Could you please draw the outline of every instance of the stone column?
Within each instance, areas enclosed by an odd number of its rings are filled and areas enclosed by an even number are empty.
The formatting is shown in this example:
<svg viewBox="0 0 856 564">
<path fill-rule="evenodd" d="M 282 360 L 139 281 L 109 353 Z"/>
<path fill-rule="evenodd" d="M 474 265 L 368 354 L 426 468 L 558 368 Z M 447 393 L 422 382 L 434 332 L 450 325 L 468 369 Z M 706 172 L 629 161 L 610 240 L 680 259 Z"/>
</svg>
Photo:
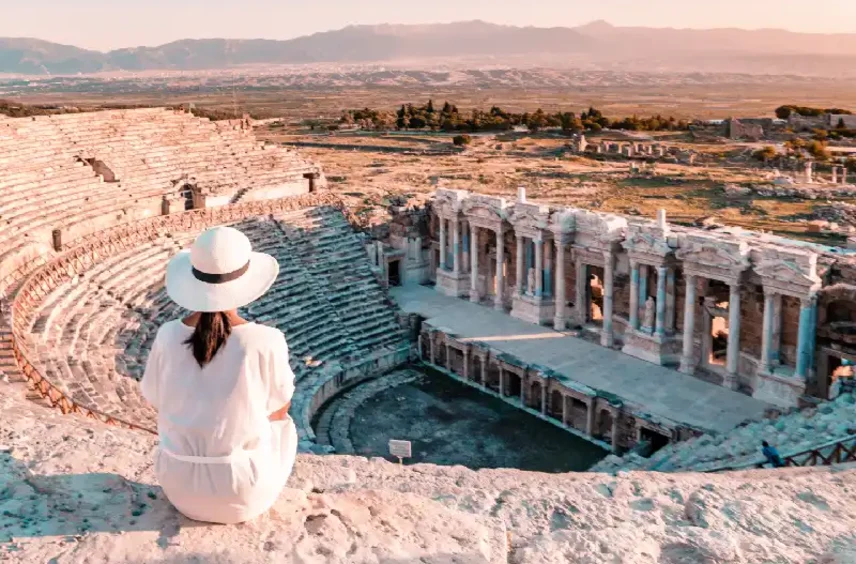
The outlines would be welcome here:
<svg viewBox="0 0 856 564">
<path fill-rule="evenodd" d="M 503 236 L 502 227 L 497 228 L 496 241 L 496 286 L 495 309 L 499 311 L 504 311 L 503 297 L 504 289 L 504 253 Z"/>
<path fill-rule="evenodd" d="M 446 220 L 440 216 L 440 239 L 439 243 L 440 261 L 440 269 L 445 271 L 447 267 L 446 262 Z"/>
<path fill-rule="evenodd" d="M 676 301 L 676 274 L 674 268 L 669 268 L 667 272 L 666 293 L 666 320 L 665 329 L 668 334 L 673 334 L 675 330 L 676 316 L 675 299 Z"/>
<path fill-rule="evenodd" d="M 480 362 L 480 374 L 481 384 L 483 388 L 487 387 L 486 381 L 487 375 L 487 356 L 482 356 Z"/>
<path fill-rule="evenodd" d="M 772 338 L 770 354 L 770 360 L 771 366 L 777 366 L 781 364 L 780 358 L 781 338 L 781 321 L 778 323 L 773 323 Z M 774 320 L 782 320 L 782 295 L 778 294 L 773 294 L 773 306 L 774 311 L 773 316 Z"/>
<path fill-rule="evenodd" d="M 586 427 L 585 431 L 588 436 L 591 437 L 593 436 L 593 432 L 595 421 L 596 412 L 594 403 L 594 399 L 589 399 L 586 403 L 587 412 L 586 423 Z"/>
<path fill-rule="evenodd" d="M 434 336 L 429 333 L 428 336 L 429 352 L 430 358 L 430 362 L 432 365 L 436 365 L 436 355 L 435 340 Z"/>
<path fill-rule="evenodd" d="M 683 331 L 683 348 L 680 369 L 681 373 L 690 374 L 694 373 L 694 330 L 695 316 L 696 294 L 696 275 L 687 274 L 685 277 L 686 287 Z"/>
<path fill-rule="evenodd" d="M 741 300 L 739 283 L 730 284 L 729 313 L 729 331 L 727 353 L 727 371 L 730 376 L 725 383 L 728 387 L 733 387 L 735 383 L 733 377 L 737 374 L 739 366 L 740 344 L 740 298 Z"/>
<path fill-rule="evenodd" d="M 649 266 L 643 263 L 640 267 L 640 278 L 639 299 L 640 305 L 644 307 L 647 301 L 648 295 L 648 286 L 649 270 Z"/>
<path fill-rule="evenodd" d="M 664 266 L 659 266 L 657 270 L 658 276 L 657 289 L 656 318 L 655 333 L 662 338 L 665 334 L 666 308 L 666 286 L 667 268 Z"/>
<path fill-rule="evenodd" d="M 450 372 L 450 373 L 453 372 L 451 366 L 451 352 L 452 348 L 446 342 L 445 347 L 446 354 L 445 357 L 446 370 Z"/>
<path fill-rule="evenodd" d="M 541 388 L 541 413 L 546 416 L 547 412 L 547 389 L 546 382 L 543 382 Z"/>
<path fill-rule="evenodd" d="M 804 380 L 808 378 L 814 352 L 815 340 L 815 328 L 812 322 L 814 318 L 815 299 L 813 296 L 801 299 L 801 305 L 799 321 L 799 327 L 795 376 L 796 377 Z"/>
<path fill-rule="evenodd" d="M 543 242 L 539 240 L 534 242 L 535 250 L 535 296 L 539 299 L 543 297 Z"/>
<path fill-rule="evenodd" d="M 611 444 L 613 452 L 618 452 L 618 430 L 620 413 L 616 412 L 612 418 L 611 435 Z"/>
<path fill-rule="evenodd" d="M 837 184 L 838 180 L 838 167 L 833 165 L 832 170 L 832 177 L 831 181 L 833 184 Z"/>
<path fill-rule="evenodd" d="M 471 246 L 470 242 L 471 236 L 471 227 L 468 222 L 462 222 L 463 230 L 463 239 L 461 251 L 462 272 L 466 273 L 470 265 L 470 260 L 469 253 Z"/>
<path fill-rule="evenodd" d="M 614 258 L 612 251 L 604 251 L 604 284 L 603 307 L 603 326 L 601 336 L 601 346 L 610 347 L 614 346 L 613 321 L 613 304 L 614 286 L 613 282 Z"/>
<path fill-rule="evenodd" d="M 581 325 L 585 325 L 590 314 L 586 310 L 588 306 L 587 295 L 588 275 L 588 267 L 579 259 L 576 260 L 576 292 L 575 301 L 577 321 Z"/>
<path fill-rule="evenodd" d="M 541 244 L 543 248 L 544 257 L 544 261 L 543 284 L 544 284 L 543 293 L 544 297 L 550 297 L 552 294 L 552 276 L 553 268 L 552 249 L 549 241 L 543 241 Z"/>
<path fill-rule="evenodd" d="M 564 244 L 560 237 L 555 239 L 556 257 L 555 308 L 554 329 L 558 331 L 563 331 L 566 327 L 566 301 Z"/>
<path fill-rule="evenodd" d="M 764 312 L 762 334 L 762 344 L 759 368 L 759 372 L 764 373 L 769 373 L 773 338 L 773 334 L 775 302 L 775 297 L 773 293 L 765 289 Z"/>
<path fill-rule="evenodd" d="M 526 287 L 527 273 L 524 273 L 524 237 L 518 233 L 516 235 L 516 267 L 517 277 L 518 295 L 524 295 L 526 292 Z"/>
<path fill-rule="evenodd" d="M 522 407 L 526 408 L 526 400 L 525 402 L 526 394 L 526 390 L 527 386 L 526 377 L 525 373 L 519 376 L 520 380 L 520 392 L 519 396 L 520 402 Z"/>
<path fill-rule="evenodd" d="M 460 223 L 461 223 L 459 218 L 455 218 L 453 221 L 453 243 L 452 247 L 453 253 L 453 271 L 456 276 L 461 272 L 461 251 L 460 232 L 461 228 Z"/>
<path fill-rule="evenodd" d="M 471 280 L 470 301 L 474 303 L 479 303 L 480 299 L 478 288 L 478 228 L 470 225 L 471 232 L 469 237 L 470 241 L 470 270 Z"/>
<path fill-rule="evenodd" d="M 505 372 L 501 365 L 498 366 L 499 372 L 499 393 L 500 397 L 505 398 L 504 394 Z"/>
<path fill-rule="evenodd" d="M 568 397 L 562 394 L 562 424 L 567 427 L 568 425 Z"/>
<path fill-rule="evenodd" d="M 639 278 L 640 272 L 638 263 L 631 261 L 631 269 L 629 317 L 630 326 L 632 330 L 638 330 L 640 325 L 639 314 Z"/>
<path fill-rule="evenodd" d="M 462 352 L 463 356 L 463 376 L 466 380 L 470 381 L 470 368 L 469 349 L 465 348 Z"/>
</svg>

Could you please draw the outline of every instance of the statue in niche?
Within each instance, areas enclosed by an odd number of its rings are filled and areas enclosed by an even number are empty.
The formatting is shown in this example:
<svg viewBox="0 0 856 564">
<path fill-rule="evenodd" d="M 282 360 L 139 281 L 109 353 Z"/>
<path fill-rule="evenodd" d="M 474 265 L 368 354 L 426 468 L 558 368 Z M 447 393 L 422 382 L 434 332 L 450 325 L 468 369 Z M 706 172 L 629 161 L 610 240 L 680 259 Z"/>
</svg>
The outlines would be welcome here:
<svg viewBox="0 0 856 564">
<path fill-rule="evenodd" d="M 527 292 L 530 296 L 535 294 L 536 277 L 535 274 L 535 269 L 531 267 L 528 271 L 527 288 Z"/>
<path fill-rule="evenodd" d="M 643 321 L 643 326 L 648 329 L 653 329 L 655 325 L 656 307 L 656 303 L 653 297 L 649 296 L 645 304 L 645 307 Z"/>
</svg>

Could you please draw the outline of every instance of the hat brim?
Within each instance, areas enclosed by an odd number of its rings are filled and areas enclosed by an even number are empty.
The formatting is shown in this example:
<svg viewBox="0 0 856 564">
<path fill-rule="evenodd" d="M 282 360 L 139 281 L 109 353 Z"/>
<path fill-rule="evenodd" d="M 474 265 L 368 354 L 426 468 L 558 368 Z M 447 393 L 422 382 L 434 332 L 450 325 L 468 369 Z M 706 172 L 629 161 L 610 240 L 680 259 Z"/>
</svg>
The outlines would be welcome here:
<svg viewBox="0 0 856 564">
<path fill-rule="evenodd" d="M 242 307 L 256 300 L 269 290 L 278 275 L 280 266 L 275 258 L 263 253 L 251 252 L 248 270 L 238 278 L 232 281 L 218 284 L 205 283 L 193 277 L 190 250 L 183 250 L 174 256 L 167 265 L 166 276 L 166 292 L 175 303 L 188 310 L 198 312 L 215 312 L 226 311 Z"/>
</svg>

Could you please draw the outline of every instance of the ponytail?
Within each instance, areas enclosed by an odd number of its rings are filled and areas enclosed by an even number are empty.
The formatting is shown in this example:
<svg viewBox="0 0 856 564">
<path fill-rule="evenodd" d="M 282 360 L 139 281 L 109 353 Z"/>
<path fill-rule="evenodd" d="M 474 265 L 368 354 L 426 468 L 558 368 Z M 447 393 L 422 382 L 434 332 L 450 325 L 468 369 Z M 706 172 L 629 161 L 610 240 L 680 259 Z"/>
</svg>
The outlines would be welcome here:
<svg viewBox="0 0 856 564">
<path fill-rule="evenodd" d="M 185 342 L 191 349 L 195 359 L 202 368 L 209 363 L 224 344 L 231 333 L 232 327 L 229 317 L 225 312 L 201 312 L 196 324 L 194 332 Z"/>
</svg>

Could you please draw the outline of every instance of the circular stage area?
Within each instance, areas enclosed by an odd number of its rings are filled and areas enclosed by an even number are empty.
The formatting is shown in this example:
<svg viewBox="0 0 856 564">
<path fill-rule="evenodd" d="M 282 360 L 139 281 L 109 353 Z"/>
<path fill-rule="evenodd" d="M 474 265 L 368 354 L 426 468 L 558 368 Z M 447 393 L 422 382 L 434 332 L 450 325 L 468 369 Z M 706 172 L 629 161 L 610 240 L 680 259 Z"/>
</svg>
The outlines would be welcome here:
<svg viewBox="0 0 856 564">
<path fill-rule="evenodd" d="M 461 465 L 471 468 L 515 468 L 532 471 L 555 472 L 584 471 L 608 454 L 603 449 L 556 426 L 531 415 L 501 400 L 435 372 L 404 369 L 382 376 L 339 395 L 326 405 L 316 419 L 316 434 L 319 440 L 328 439 L 337 453 L 384 457 L 393 460 L 388 451 L 388 441 L 392 439 L 411 440 L 413 457 L 407 463 L 430 463 L 444 465 Z"/>
</svg>

